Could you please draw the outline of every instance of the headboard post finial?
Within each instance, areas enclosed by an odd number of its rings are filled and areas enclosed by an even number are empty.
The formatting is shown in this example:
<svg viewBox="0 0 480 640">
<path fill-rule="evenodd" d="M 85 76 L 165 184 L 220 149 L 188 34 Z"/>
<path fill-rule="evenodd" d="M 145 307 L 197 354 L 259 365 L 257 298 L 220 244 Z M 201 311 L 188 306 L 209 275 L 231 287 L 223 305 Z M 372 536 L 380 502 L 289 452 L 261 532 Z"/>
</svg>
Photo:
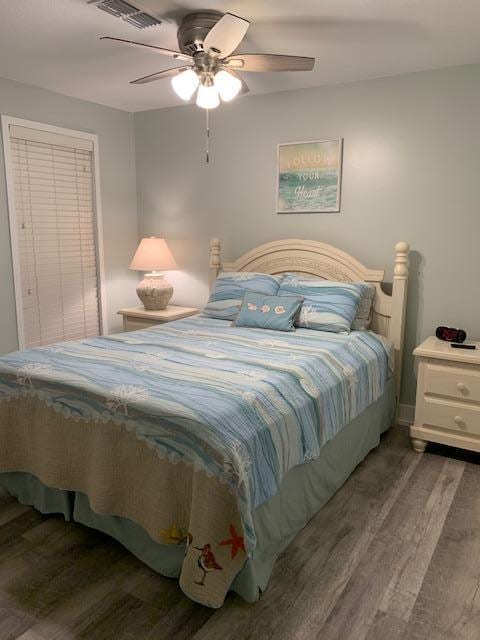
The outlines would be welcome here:
<svg viewBox="0 0 480 640">
<path fill-rule="evenodd" d="M 396 255 L 395 259 L 394 276 L 395 278 L 404 279 L 408 279 L 408 269 L 409 265 L 408 262 L 409 244 L 403 241 L 399 241 L 395 246 Z"/>
<path fill-rule="evenodd" d="M 410 247 L 408 243 L 404 241 L 400 241 L 395 246 L 395 258 L 392 297 L 392 309 L 389 336 L 394 345 L 395 351 L 395 366 L 396 388 L 397 402 L 400 398 L 402 363 L 403 356 L 404 334 L 406 304 L 409 269 L 409 253 Z"/>
<path fill-rule="evenodd" d="M 210 268 L 210 287 L 213 287 L 221 267 L 221 241 L 217 238 L 212 238 L 210 241 L 209 266 Z"/>
</svg>

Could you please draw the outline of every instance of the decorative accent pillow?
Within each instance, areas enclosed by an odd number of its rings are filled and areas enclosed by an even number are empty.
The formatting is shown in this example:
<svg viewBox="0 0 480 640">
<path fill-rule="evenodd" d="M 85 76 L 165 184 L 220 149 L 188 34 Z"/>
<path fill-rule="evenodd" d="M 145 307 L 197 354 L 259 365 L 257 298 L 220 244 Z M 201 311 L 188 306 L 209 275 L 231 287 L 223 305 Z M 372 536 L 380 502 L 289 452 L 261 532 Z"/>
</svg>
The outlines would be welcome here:
<svg viewBox="0 0 480 640">
<path fill-rule="evenodd" d="M 246 290 L 267 295 L 276 295 L 283 277 L 251 272 L 222 272 L 218 276 L 208 302 L 203 311 L 203 315 L 208 317 L 229 320 L 234 320 L 239 310 Z"/>
<path fill-rule="evenodd" d="M 304 300 L 296 326 L 318 330 L 336 332 L 349 332 L 354 319 L 362 296 L 368 287 L 367 283 L 351 283 L 326 281 L 318 278 L 304 277 L 294 274 L 286 273 L 278 291 L 278 296 L 303 296 Z"/>
<path fill-rule="evenodd" d="M 354 319 L 350 330 L 367 330 L 371 324 L 372 320 L 372 315 L 373 303 L 376 291 L 375 286 L 367 283 L 367 288 L 361 299 Z"/>
<path fill-rule="evenodd" d="M 238 314 L 234 322 L 234 326 L 269 329 L 281 331 L 295 331 L 294 320 L 303 302 L 303 297 L 299 296 L 268 296 L 255 293 L 250 291 L 246 291 Z"/>
</svg>

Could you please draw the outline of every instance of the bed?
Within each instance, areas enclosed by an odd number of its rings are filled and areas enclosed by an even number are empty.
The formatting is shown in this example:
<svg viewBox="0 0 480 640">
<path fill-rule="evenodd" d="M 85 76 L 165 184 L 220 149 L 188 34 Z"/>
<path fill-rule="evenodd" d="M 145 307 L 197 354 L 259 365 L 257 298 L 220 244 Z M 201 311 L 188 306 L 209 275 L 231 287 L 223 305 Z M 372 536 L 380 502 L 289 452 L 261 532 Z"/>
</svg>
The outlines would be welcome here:
<svg viewBox="0 0 480 640">
<path fill-rule="evenodd" d="M 340 334 L 301 328 L 292 333 L 230 326 L 232 322 L 198 316 L 147 329 L 21 351 L 0 358 L 0 481 L 5 491 L 45 513 L 58 513 L 113 536 L 159 574 L 177 578 L 187 597 L 214 608 L 220 607 L 230 589 L 253 602 L 267 586 L 275 560 L 296 534 L 330 498 L 373 447 L 393 420 L 400 381 L 408 269 L 408 243 L 397 243 L 391 296 L 383 291 L 384 271 L 368 269 L 339 249 L 320 242 L 293 240 L 265 243 L 232 263 L 222 263 L 220 241 L 213 239 L 209 248 L 212 284 L 220 271 L 306 274 L 327 280 L 371 283 L 376 289 L 371 330 Z"/>
</svg>

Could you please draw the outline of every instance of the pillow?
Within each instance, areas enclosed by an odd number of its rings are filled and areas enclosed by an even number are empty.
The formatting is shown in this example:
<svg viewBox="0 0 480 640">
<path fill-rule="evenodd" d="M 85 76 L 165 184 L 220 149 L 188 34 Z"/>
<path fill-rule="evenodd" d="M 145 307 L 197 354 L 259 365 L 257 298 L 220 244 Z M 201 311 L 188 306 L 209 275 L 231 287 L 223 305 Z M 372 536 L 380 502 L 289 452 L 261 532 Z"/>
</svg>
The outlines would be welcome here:
<svg viewBox="0 0 480 640">
<path fill-rule="evenodd" d="M 281 331 L 295 331 L 294 320 L 303 302 L 303 297 L 297 296 L 268 296 L 256 293 L 250 291 L 246 291 L 238 314 L 234 322 L 234 326 L 269 329 Z"/>
<path fill-rule="evenodd" d="M 351 330 L 367 330 L 372 322 L 372 313 L 373 303 L 376 291 L 374 285 L 368 284 L 366 289 L 361 298 L 355 317 L 351 326 Z"/>
<path fill-rule="evenodd" d="M 276 295 L 283 277 L 251 272 L 225 272 L 219 274 L 215 283 L 214 288 L 203 311 L 203 315 L 207 317 L 229 320 L 234 320 L 236 317 L 241 305 L 245 291 L 248 290 L 266 295 Z"/>
<path fill-rule="evenodd" d="M 318 330 L 337 332 L 349 332 L 362 296 L 368 287 L 367 283 L 351 283 L 326 281 L 318 278 L 304 277 L 294 274 L 285 274 L 284 279 L 281 284 L 278 292 L 278 296 L 303 296 L 304 300 L 296 326 Z"/>
</svg>

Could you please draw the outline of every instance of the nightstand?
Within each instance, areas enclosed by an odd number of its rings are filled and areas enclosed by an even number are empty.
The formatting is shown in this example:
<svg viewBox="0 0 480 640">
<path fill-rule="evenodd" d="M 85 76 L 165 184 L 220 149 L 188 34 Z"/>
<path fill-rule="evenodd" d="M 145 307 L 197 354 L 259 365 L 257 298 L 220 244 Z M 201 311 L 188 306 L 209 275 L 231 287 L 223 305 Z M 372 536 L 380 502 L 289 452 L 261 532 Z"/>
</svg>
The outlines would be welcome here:
<svg viewBox="0 0 480 640">
<path fill-rule="evenodd" d="M 415 422 L 410 428 L 410 434 L 414 451 L 424 452 L 427 442 L 435 442 L 480 452 L 480 343 L 476 343 L 477 350 L 468 350 L 452 348 L 450 343 L 442 341 L 434 337 L 430 337 L 413 351 L 419 361 L 415 417 Z"/>
<path fill-rule="evenodd" d="M 153 311 L 147 310 L 142 306 L 139 307 L 125 308 L 118 311 L 118 314 L 123 316 L 123 331 L 132 331 L 142 329 L 195 315 L 199 312 L 199 309 L 179 306 L 167 306 L 167 309 Z"/>
</svg>

